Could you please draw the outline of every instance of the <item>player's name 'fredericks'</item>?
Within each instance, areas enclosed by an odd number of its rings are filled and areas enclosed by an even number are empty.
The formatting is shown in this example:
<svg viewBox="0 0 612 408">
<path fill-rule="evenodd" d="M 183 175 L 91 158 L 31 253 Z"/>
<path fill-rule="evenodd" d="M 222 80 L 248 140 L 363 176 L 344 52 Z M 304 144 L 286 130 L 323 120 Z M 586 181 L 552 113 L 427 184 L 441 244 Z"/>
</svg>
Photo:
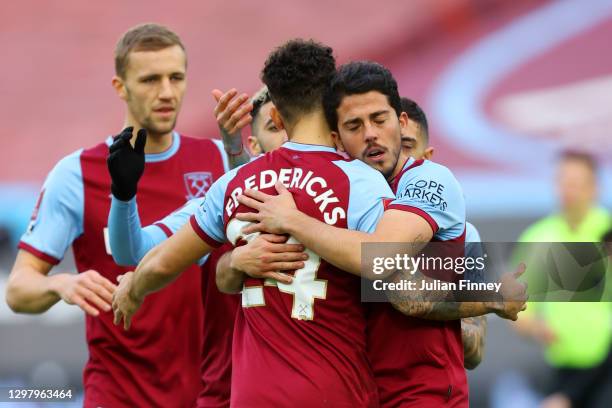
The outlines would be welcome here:
<svg viewBox="0 0 612 408">
<path fill-rule="evenodd" d="M 386 282 L 382 280 L 373 280 L 373 286 L 374 290 L 381 291 L 387 290 L 396 291 L 413 291 L 417 290 L 440 291 L 454 291 L 458 290 L 475 291 L 492 291 L 499 292 L 502 284 L 498 282 L 497 283 L 489 282 L 473 282 L 469 280 L 460 280 L 457 282 L 449 282 L 438 280 L 422 280 L 418 282 L 407 280 L 402 280 L 398 282 Z"/>
<path fill-rule="evenodd" d="M 260 190 L 274 187 L 277 181 L 283 184 L 288 189 L 295 188 L 306 191 L 307 195 L 313 198 L 314 203 L 319 205 L 319 210 L 323 215 L 324 222 L 330 225 L 334 225 L 341 219 L 346 219 L 346 213 L 332 187 L 328 188 L 329 183 L 326 179 L 310 170 L 305 174 L 303 169 L 296 167 L 294 168 L 283 168 L 278 171 L 271 169 L 262 171 L 261 173 L 252 175 L 243 181 L 242 186 L 238 186 L 233 189 L 229 195 L 230 199 L 227 202 L 225 209 L 227 216 L 231 217 L 233 213 L 237 208 L 239 204 L 237 199 L 243 192 L 246 189 Z"/>
</svg>

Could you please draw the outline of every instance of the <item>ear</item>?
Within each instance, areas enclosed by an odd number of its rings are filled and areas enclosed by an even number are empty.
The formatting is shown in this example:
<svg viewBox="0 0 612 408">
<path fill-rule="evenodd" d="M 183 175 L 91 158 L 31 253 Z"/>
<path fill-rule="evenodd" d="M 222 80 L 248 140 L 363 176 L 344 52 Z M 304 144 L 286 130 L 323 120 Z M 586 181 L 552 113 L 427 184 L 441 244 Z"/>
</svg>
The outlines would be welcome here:
<svg viewBox="0 0 612 408">
<path fill-rule="evenodd" d="M 426 148 L 423 154 L 423 158 L 427 159 L 428 160 L 432 160 L 433 155 L 435 150 L 434 147 L 430 147 Z"/>
<path fill-rule="evenodd" d="M 345 150 L 340 136 L 338 132 L 332 131 L 331 134 L 333 140 L 337 150 L 343 152 L 345 152 Z"/>
<path fill-rule="evenodd" d="M 126 89 L 124 81 L 120 77 L 116 76 L 113 76 L 111 83 L 117 94 L 122 100 L 127 101 L 128 97 L 127 89 Z"/>
<path fill-rule="evenodd" d="M 251 135 L 247 137 L 248 145 L 249 149 L 252 155 L 255 156 L 259 155 L 264 152 L 263 151 L 261 147 L 257 138 Z"/>
<path fill-rule="evenodd" d="M 400 128 L 403 129 L 404 129 L 407 127 L 408 123 L 408 116 L 405 112 L 401 112 L 398 118 L 400 124 Z"/>
<path fill-rule="evenodd" d="M 282 118 L 280 114 L 275 106 L 272 106 L 270 110 L 270 116 L 272 120 L 277 128 L 277 129 L 281 130 L 285 129 L 285 126 L 283 122 Z"/>
</svg>

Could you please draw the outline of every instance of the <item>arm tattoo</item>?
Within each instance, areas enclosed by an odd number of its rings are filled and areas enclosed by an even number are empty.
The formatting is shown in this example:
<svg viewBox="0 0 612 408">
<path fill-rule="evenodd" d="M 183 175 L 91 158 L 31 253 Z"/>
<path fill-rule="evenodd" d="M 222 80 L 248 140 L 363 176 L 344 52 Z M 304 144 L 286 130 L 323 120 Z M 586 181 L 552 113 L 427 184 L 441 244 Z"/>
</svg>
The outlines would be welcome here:
<svg viewBox="0 0 612 408">
<path fill-rule="evenodd" d="M 250 161 L 250 157 L 246 150 L 243 150 L 241 154 L 236 156 L 228 154 L 228 164 L 230 169 L 233 169 L 242 165 L 249 162 Z"/>
<path fill-rule="evenodd" d="M 419 270 L 414 271 L 398 270 L 387 280 L 394 283 L 407 282 L 413 282 L 415 290 L 387 290 L 386 294 L 393 307 L 405 315 L 432 320 L 454 320 L 466 317 L 479 316 L 491 312 L 491 304 L 487 302 L 462 302 L 457 300 L 452 290 L 419 290 L 423 282 L 434 282 L 431 278 L 427 277 Z M 421 235 L 417 235 L 409 250 L 409 255 L 413 256 L 422 250 L 426 243 Z"/>
<path fill-rule="evenodd" d="M 464 364 L 466 369 L 474 369 L 481 363 L 484 351 L 487 328 L 487 321 L 486 316 L 478 316 L 462 319 L 461 323 L 464 354 Z"/>
</svg>

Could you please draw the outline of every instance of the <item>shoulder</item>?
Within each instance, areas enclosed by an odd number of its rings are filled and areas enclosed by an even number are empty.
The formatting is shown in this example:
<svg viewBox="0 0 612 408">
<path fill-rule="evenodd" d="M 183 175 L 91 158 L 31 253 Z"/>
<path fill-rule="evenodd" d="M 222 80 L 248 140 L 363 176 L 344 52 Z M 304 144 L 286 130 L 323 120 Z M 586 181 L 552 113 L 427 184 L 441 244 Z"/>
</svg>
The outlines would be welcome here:
<svg viewBox="0 0 612 408">
<path fill-rule="evenodd" d="M 80 149 L 81 152 L 80 157 L 86 159 L 93 158 L 93 159 L 97 158 L 101 158 L 105 159 L 108 155 L 108 150 L 113 140 L 111 135 L 105 141 L 97 144 L 88 148 Z"/>
<path fill-rule="evenodd" d="M 342 159 L 340 160 L 334 160 L 332 163 L 343 171 L 349 178 L 354 179 L 365 179 L 382 180 L 386 182 L 383 175 L 378 171 L 374 169 L 365 163 L 359 160 L 355 159 Z"/>
<path fill-rule="evenodd" d="M 554 214 L 540 219 L 525 229 L 521 234 L 518 240 L 521 241 L 529 241 L 547 239 L 547 236 L 554 233 L 558 228 L 560 224 L 561 220 L 559 214 Z"/>
<path fill-rule="evenodd" d="M 203 146 L 213 146 L 216 139 L 202 137 L 198 137 L 188 136 L 181 133 L 180 135 L 181 143 L 186 145 Z"/>
<path fill-rule="evenodd" d="M 398 195 L 406 193 L 406 190 L 418 190 L 424 192 L 429 192 L 444 196 L 451 196 L 457 199 L 463 196 L 463 191 L 458 181 L 450 169 L 443 165 L 426 160 L 420 160 L 407 165 L 402 172 L 399 179 L 395 181 Z"/>
<path fill-rule="evenodd" d="M 80 149 L 64 157 L 60 160 L 56 164 L 49 174 L 48 180 L 53 179 L 62 180 L 67 181 L 74 178 L 75 176 L 81 178 L 81 156 L 85 151 L 84 149 Z"/>
<path fill-rule="evenodd" d="M 595 208 L 591 210 L 591 215 L 595 218 L 596 222 L 612 227 L 612 214 L 605 209 L 600 207 L 595 207 Z"/>
<path fill-rule="evenodd" d="M 339 160 L 332 163 L 342 170 L 347 179 L 351 198 L 356 198 L 365 205 L 372 202 L 376 203 L 383 199 L 393 199 L 394 195 L 387 181 L 381 173 L 363 162 L 359 160 Z"/>
<path fill-rule="evenodd" d="M 239 166 L 226 172 L 219 178 L 215 181 L 209 190 L 208 195 L 215 195 L 220 193 L 224 193 L 231 181 L 237 177 L 240 172 L 244 171 L 246 166 L 253 164 L 253 162 L 249 162 Z"/>
<path fill-rule="evenodd" d="M 408 163 L 394 181 L 394 185 L 398 195 L 403 195 L 410 191 L 415 190 L 434 193 L 443 196 L 453 196 L 456 200 L 459 196 L 463 196 L 463 192 L 458 181 L 450 169 L 443 165 L 426 160 L 419 160 L 412 163 Z"/>
<path fill-rule="evenodd" d="M 190 150 L 194 149 L 219 152 L 223 154 L 224 152 L 223 142 L 219 139 L 201 137 L 186 136 L 182 134 L 179 134 L 180 138 L 180 148 Z"/>
<path fill-rule="evenodd" d="M 333 164 L 342 170 L 350 182 L 352 191 L 356 185 L 361 185 L 373 192 L 382 192 L 392 197 L 392 192 L 387 181 L 380 171 L 374 169 L 365 163 L 359 160 L 338 160 L 333 162 Z"/>
<path fill-rule="evenodd" d="M 413 163 L 414 167 L 407 166 L 409 167 L 402 176 L 402 178 L 410 178 L 421 177 L 426 176 L 426 177 L 451 180 L 456 182 L 456 178 L 451 170 L 447 167 L 441 164 L 427 160 L 420 160 Z"/>
<path fill-rule="evenodd" d="M 469 222 L 466 222 L 466 232 L 465 241 L 468 242 L 481 242 L 481 237 L 477 229 L 474 225 Z"/>
<path fill-rule="evenodd" d="M 65 213 L 66 210 L 79 219 L 82 218 L 82 212 L 84 201 L 84 186 L 81 159 L 84 150 L 80 149 L 62 158 L 49 173 L 42 187 L 37 205 L 42 213 L 52 212 Z"/>
</svg>

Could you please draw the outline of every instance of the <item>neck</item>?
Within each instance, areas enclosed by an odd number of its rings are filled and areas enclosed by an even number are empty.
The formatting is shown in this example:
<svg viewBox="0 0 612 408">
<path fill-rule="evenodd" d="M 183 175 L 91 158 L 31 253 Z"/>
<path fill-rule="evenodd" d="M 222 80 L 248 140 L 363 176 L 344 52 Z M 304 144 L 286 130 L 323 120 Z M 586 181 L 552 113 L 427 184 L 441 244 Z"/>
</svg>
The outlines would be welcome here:
<svg viewBox="0 0 612 408">
<path fill-rule="evenodd" d="M 409 156 L 405 155 L 401 149 L 400 151 L 400 155 L 399 155 L 397 163 L 392 173 L 391 174 L 387 179 L 388 182 L 391 182 L 402 170 Z"/>
<path fill-rule="evenodd" d="M 147 136 L 147 141 L 145 147 L 145 154 L 153 154 L 162 153 L 169 149 L 172 145 L 173 139 L 173 133 L 172 132 L 159 135 L 161 134 L 153 134 L 149 133 Z M 132 145 L 135 141 L 135 138 L 132 139 Z"/>
<path fill-rule="evenodd" d="M 155 154 L 162 153 L 170 148 L 172 144 L 173 140 L 173 131 L 161 134 L 148 131 L 147 134 L 147 139 L 144 151 L 146 155 L 147 154 Z M 134 127 L 133 136 L 131 140 L 132 147 L 134 146 L 138 130 L 141 129 L 141 126 L 132 121 L 128 118 L 124 124 L 124 128 L 130 126 Z"/>
<path fill-rule="evenodd" d="M 567 208 L 562 210 L 562 215 L 572 230 L 576 230 L 579 226 L 584 220 L 588 214 L 590 207 L 586 206 L 582 207 L 571 208 Z"/>
<path fill-rule="evenodd" d="M 290 142 L 327 146 L 330 147 L 335 147 L 330 130 L 323 113 L 320 109 L 314 112 L 303 116 L 294 124 L 286 129 Z"/>
</svg>

